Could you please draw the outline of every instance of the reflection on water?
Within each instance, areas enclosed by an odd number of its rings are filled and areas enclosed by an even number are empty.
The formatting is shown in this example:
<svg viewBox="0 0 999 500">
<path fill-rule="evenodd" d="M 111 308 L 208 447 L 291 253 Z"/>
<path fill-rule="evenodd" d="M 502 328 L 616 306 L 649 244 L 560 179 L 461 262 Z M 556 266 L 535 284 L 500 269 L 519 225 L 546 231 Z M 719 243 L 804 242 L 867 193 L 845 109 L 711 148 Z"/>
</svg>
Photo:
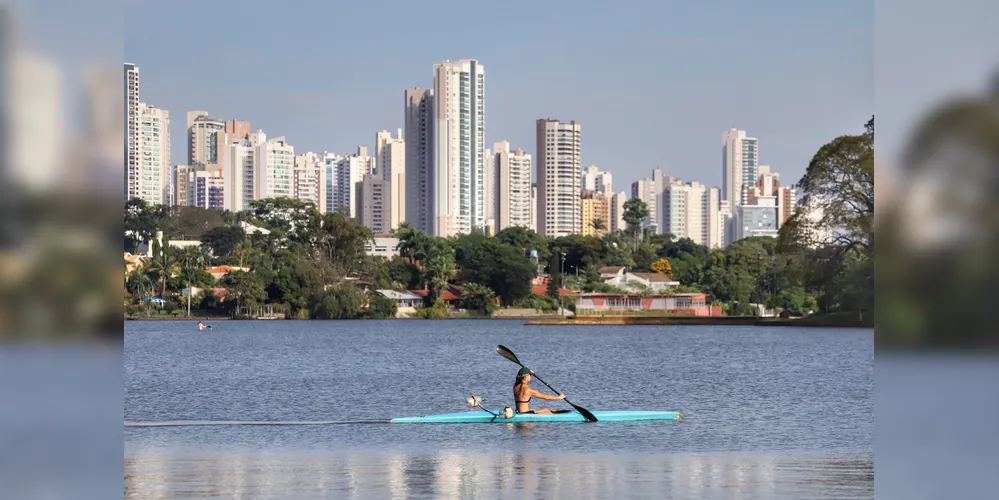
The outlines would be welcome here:
<svg viewBox="0 0 999 500">
<path fill-rule="evenodd" d="M 208 497 L 229 498 L 412 498 L 523 497 L 528 493 L 557 498 L 663 498 L 668 491 L 675 498 L 873 498 L 874 484 L 873 453 L 830 455 L 696 453 L 671 455 L 595 453 L 591 454 L 509 453 L 474 454 L 458 452 L 418 453 L 380 453 L 226 452 L 189 454 L 135 450 L 125 457 L 125 498 L 141 499 Z"/>
</svg>

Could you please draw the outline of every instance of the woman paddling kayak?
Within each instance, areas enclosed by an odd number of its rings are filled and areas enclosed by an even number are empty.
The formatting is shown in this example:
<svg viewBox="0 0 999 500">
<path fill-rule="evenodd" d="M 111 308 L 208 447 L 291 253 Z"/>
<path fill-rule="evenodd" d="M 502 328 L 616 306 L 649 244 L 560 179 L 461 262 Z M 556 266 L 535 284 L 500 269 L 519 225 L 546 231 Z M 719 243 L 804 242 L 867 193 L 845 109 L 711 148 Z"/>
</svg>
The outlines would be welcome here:
<svg viewBox="0 0 999 500">
<path fill-rule="evenodd" d="M 533 371 L 525 367 L 518 371 L 515 384 L 513 390 L 517 413 L 549 414 L 556 413 L 546 408 L 541 408 L 537 410 L 531 410 L 529 406 L 529 402 L 532 397 L 536 397 L 546 400 L 560 400 L 565 398 L 564 393 L 557 396 L 546 395 L 530 387 L 528 384 L 531 380 Z"/>
</svg>

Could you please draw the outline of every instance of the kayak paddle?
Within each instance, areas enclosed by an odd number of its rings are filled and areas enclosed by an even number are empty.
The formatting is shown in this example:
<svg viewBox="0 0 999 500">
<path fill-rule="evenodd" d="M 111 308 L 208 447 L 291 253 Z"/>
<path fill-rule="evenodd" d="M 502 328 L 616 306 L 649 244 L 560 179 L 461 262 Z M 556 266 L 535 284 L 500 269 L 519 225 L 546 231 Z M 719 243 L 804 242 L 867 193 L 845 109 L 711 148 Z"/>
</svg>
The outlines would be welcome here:
<svg viewBox="0 0 999 500">
<path fill-rule="evenodd" d="M 519 360 L 515 354 L 509 349 L 502 345 L 498 345 L 496 349 L 499 354 L 505 358 L 521 366 L 526 368 Z M 589 422 L 596 422 L 597 418 L 588 410 L 572 403 L 567 399 L 563 399 L 577 411 L 585 417 Z M 535 374 L 532 373 L 532 376 L 549 388 L 549 389 L 558 394 L 562 394 L 547 383 Z"/>
</svg>

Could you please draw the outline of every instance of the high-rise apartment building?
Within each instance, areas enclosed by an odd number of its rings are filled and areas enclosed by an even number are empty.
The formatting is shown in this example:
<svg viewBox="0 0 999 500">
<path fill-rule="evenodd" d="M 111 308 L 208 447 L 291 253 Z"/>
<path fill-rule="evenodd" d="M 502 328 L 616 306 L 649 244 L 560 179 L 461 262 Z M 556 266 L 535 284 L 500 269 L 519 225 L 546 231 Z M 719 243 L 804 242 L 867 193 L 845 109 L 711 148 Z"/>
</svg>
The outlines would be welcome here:
<svg viewBox="0 0 999 500">
<path fill-rule="evenodd" d="M 745 238 L 763 236 L 776 237 L 778 233 L 778 213 L 776 196 L 759 196 L 752 205 L 745 204 L 738 207 L 736 212 L 735 223 L 736 234 L 733 241 Z"/>
<path fill-rule="evenodd" d="M 486 148 L 484 156 L 483 182 L 484 202 L 484 225 L 487 235 L 493 235 L 496 231 L 496 202 L 498 194 L 495 180 L 496 172 L 495 157 L 491 149 Z"/>
<path fill-rule="evenodd" d="M 359 213 L 359 207 L 363 206 L 360 201 L 362 194 L 361 184 L 365 175 L 374 173 L 376 163 L 375 158 L 368 155 L 367 147 L 359 145 L 357 153 L 344 157 L 339 160 L 335 169 L 336 179 L 335 191 L 331 193 L 332 197 L 332 210 L 342 212 L 350 218 L 358 219 Z"/>
<path fill-rule="evenodd" d="M 256 164 L 258 155 L 257 151 L 259 145 L 266 143 L 266 135 L 261 131 L 250 133 L 245 137 L 234 141 L 226 145 L 223 161 L 223 173 L 228 189 L 224 191 L 225 200 L 224 205 L 225 209 L 236 212 L 248 209 L 252 201 L 256 198 L 258 181 Z"/>
<path fill-rule="evenodd" d="M 581 209 L 582 227 L 581 234 L 585 236 L 593 236 L 602 237 L 606 235 L 610 226 L 610 200 L 604 195 L 595 191 L 583 191 L 581 194 Z"/>
<path fill-rule="evenodd" d="M 173 192 L 172 197 L 173 205 L 178 206 L 190 206 L 190 202 L 188 198 L 188 188 L 189 172 L 192 170 L 190 165 L 174 165 L 172 171 L 172 179 L 171 183 Z"/>
<path fill-rule="evenodd" d="M 402 129 L 398 129 L 397 137 L 393 138 L 389 132 L 384 130 L 376 134 L 376 174 L 391 183 L 386 186 L 391 190 L 387 195 L 391 202 L 385 205 L 390 207 L 390 212 L 386 214 L 387 231 L 397 229 L 401 223 L 407 220 L 406 209 L 406 146 L 402 136 Z"/>
<path fill-rule="evenodd" d="M 796 204 L 796 190 L 792 187 L 779 187 L 777 190 L 778 214 L 778 228 L 782 227 L 785 222 L 793 215 Z"/>
<path fill-rule="evenodd" d="M 722 133 L 722 180 L 722 197 L 729 202 L 729 206 L 734 209 L 745 202 L 745 187 L 752 187 L 755 183 L 759 172 L 758 153 L 758 139 L 747 136 L 745 131 L 732 128 Z"/>
<path fill-rule="evenodd" d="M 292 197 L 297 200 L 311 203 L 320 211 L 324 205 L 326 196 L 325 170 L 319 156 L 312 152 L 296 155 L 292 183 Z"/>
<path fill-rule="evenodd" d="M 511 150 L 509 142 L 502 141 L 495 144 L 493 150 L 493 160 L 494 180 L 491 184 L 495 186 L 496 193 L 494 205 L 495 231 L 500 231 L 508 227 L 519 226 L 528 228 L 533 227 L 532 190 L 531 178 L 532 172 L 532 156 L 521 149 Z"/>
<path fill-rule="evenodd" d="M 172 196 L 171 181 L 169 114 L 167 110 L 159 109 L 145 103 L 139 102 L 137 110 L 137 135 L 138 167 L 135 172 L 134 195 L 145 200 L 148 204 L 170 204 Z"/>
<path fill-rule="evenodd" d="M 626 192 L 613 193 L 610 200 L 610 215 L 609 230 L 613 232 L 622 231 L 627 228 L 624 218 L 624 204 L 628 197 Z"/>
<path fill-rule="evenodd" d="M 605 195 L 608 199 L 613 195 L 612 174 L 609 172 L 600 171 L 596 165 L 592 165 L 585 169 L 581 178 L 581 189 L 584 191 L 593 191 L 597 193 Z"/>
<path fill-rule="evenodd" d="M 338 180 L 338 166 L 344 157 L 335 153 L 325 152 L 319 156 L 319 160 L 323 169 L 324 173 L 323 177 L 325 186 L 324 197 L 324 201 L 319 210 L 322 213 L 327 213 L 334 212 L 335 200 L 339 185 Z"/>
<path fill-rule="evenodd" d="M 665 187 L 662 198 L 662 212 L 661 217 L 663 232 L 671 234 L 677 239 L 688 238 L 698 244 L 707 245 L 708 227 L 706 200 L 707 191 L 704 185 L 697 182 L 692 182 L 688 184 L 675 183 Z"/>
<path fill-rule="evenodd" d="M 720 190 L 716 187 L 708 187 L 696 182 L 685 184 L 679 181 L 675 181 L 665 187 L 662 198 L 662 212 L 661 217 L 663 233 L 668 233 L 677 238 L 688 238 L 698 244 L 713 248 L 721 248 L 724 244 L 720 213 Z"/>
<path fill-rule="evenodd" d="M 431 208 L 430 233 L 436 236 L 449 237 L 456 234 L 468 234 L 473 227 L 483 227 L 485 223 L 485 149 L 484 145 L 485 111 L 484 94 L 485 68 L 474 59 L 463 59 L 458 61 L 446 61 L 434 64 L 433 135 L 433 165 L 430 174 L 431 191 L 430 196 Z"/>
<path fill-rule="evenodd" d="M 138 196 L 139 186 L 139 138 L 138 134 L 139 120 L 140 85 L 140 70 L 136 64 L 125 62 L 124 67 L 124 110 L 125 132 L 124 143 L 125 163 L 124 167 L 125 191 L 125 200 Z"/>
<path fill-rule="evenodd" d="M 712 186 L 705 191 L 705 205 L 703 209 L 705 213 L 707 233 L 706 238 L 706 244 L 710 249 L 721 248 L 725 245 L 724 234 L 724 228 L 722 225 L 720 213 L 721 201 L 720 189 L 716 186 Z"/>
<path fill-rule="evenodd" d="M 531 186 L 530 225 L 530 230 L 537 232 L 538 231 L 537 226 L 538 216 L 537 212 L 538 206 L 538 191 L 536 182 L 532 182 Z"/>
<path fill-rule="evenodd" d="M 391 182 L 380 175 L 368 173 L 362 177 L 358 219 L 361 224 L 369 228 L 376 234 L 390 233 L 391 228 L 392 200 L 391 195 L 392 189 Z"/>
<path fill-rule="evenodd" d="M 224 168 L 216 164 L 206 165 L 200 163 L 192 166 L 178 165 L 176 178 L 176 191 L 179 198 L 182 192 L 185 199 L 184 205 L 206 209 L 220 210 L 225 208 L 225 194 L 226 188 L 224 176 Z M 178 201 L 178 205 L 182 204 Z"/>
<path fill-rule="evenodd" d="M 254 163 L 255 163 L 254 184 L 255 190 L 254 199 L 259 199 L 283 197 L 292 198 L 294 194 L 293 184 L 294 156 L 294 149 L 283 136 L 267 139 L 263 132 L 258 132 Z"/>
<path fill-rule="evenodd" d="M 722 243 L 721 246 L 724 247 L 730 244 L 736 240 L 735 219 L 732 209 L 729 204 L 728 200 L 722 198 L 719 203 L 718 217 L 719 223 L 719 231 Z"/>
<path fill-rule="evenodd" d="M 187 133 L 188 155 L 187 161 L 190 166 L 201 164 L 206 165 L 223 163 L 219 154 L 224 154 L 226 142 L 225 128 L 226 122 L 210 117 L 208 111 L 188 111 L 187 116 Z"/>
<path fill-rule="evenodd" d="M 228 144 L 234 143 L 249 137 L 252 132 L 250 122 L 246 121 L 233 120 L 225 121 L 225 132 L 228 140 Z"/>
<path fill-rule="evenodd" d="M 573 121 L 567 123 L 548 118 L 538 120 L 536 129 L 537 151 L 535 159 L 537 176 L 537 231 L 541 236 L 558 237 L 581 233 L 582 227 L 581 214 L 581 125 Z"/>
<path fill-rule="evenodd" d="M 434 90 L 415 88 L 405 90 L 404 113 L 405 135 L 405 183 L 404 220 L 416 228 L 427 232 L 431 231 L 433 188 L 432 179 L 435 137 L 434 124 Z"/>
</svg>

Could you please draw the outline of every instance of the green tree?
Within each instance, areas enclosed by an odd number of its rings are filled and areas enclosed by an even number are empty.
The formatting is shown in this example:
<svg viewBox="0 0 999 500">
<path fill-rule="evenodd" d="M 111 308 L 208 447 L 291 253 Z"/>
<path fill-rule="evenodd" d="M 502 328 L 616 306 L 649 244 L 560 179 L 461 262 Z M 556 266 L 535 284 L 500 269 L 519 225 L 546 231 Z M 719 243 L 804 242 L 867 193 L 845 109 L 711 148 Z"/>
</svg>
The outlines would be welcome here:
<svg viewBox="0 0 999 500">
<path fill-rule="evenodd" d="M 474 311 L 484 316 L 491 316 L 497 308 L 495 300 L 496 298 L 495 293 L 488 287 L 475 283 L 467 283 L 463 288 L 461 303 L 462 307 L 470 311 Z"/>
<path fill-rule="evenodd" d="M 423 269 L 424 275 L 424 279 L 428 286 L 428 290 L 427 299 L 431 305 L 435 304 L 440 298 L 444 290 L 446 290 L 451 279 L 455 271 L 455 261 L 453 252 L 447 242 L 443 240 L 435 240 L 428 251 L 429 256 Z"/>
<path fill-rule="evenodd" d="M 531 250 L 537 250 L 539 262 L 545 262 L 550 258 L 550 254 L 548 244 L 545 239 L 532 230 L 521 226 L 511 226 L 501 230 L 495 237 L 498 241 L 504 244 L 510 245 L 523 251 L 525 255 L 529 255 Z"/>
<path fill-rule="evenodd" d="M 401 226 L 396 230 L 395 235 L 399 240 L 398 249 L 400 257 L 409 258 L 415 261 L 424 261 L 433 247 L 434 238 L 425 232 L 412 227 L 407 221 L 399 225 Z"/>
<path fill-rule="evenodd" d="M 641 234 L 642 222 L 645 218 L 649 216 L 649 210 L 647 204 L 639 198 L 632 198 L 624 202 L 623 207 L 624 211 L 623 216 L 629 231 L 633 237 L 633 243 L 636 248 L 638 246 L 639 236 Z"/>
<path fill-rule="evenodd" d="M 178 257 L 179 262 L 182 264 L 181 270 L 187 285 L 187 316 L 190 317 L 191 309 L 191 303 L 193 295 L 192 283 L 197 276 L 204 271 L 204 266 L 206 259 L 201 250 L 197 247 L 190 246 L 182 249 Z"/>
<path fill-rule="evenodd" d="M 161 297 L 165 294 L 168 279 L 176 274 L 181 270 L 173 250 L 169 245 L 169 236 L 163 235 L 162 242 L 159 240 L 153 240 L 152 247 L 152 258 L 147 260 L 143 267 L 144 270 L 152 276 L 159 285 L 158 292 Z"/>
<path fill-rule="evenodd" d="M 264 283 L 256 273 L 240 271 L 227 274 L 222 281 L 222 285 L 227 289 L 226 300 L 233 300 L 235 304 L 234 316 L 239 317 L 242 311 L 246 311 L 246 315 L 252 315 L 254 310 L 263 305 L 267 298 L 267 295 Z"/>
<path fill-rule="evenodd" d="M 155 234 L 156 230 L 156 220 L 154 210 L 142 198 L 132 198 L 125 203 L 124 210 L 124 219 L 125 251 L 135 254 L 140 243 L 150 243 Z"/>
<path fill-rule="evenodd" d="M 421 282 L 420 270 L 416 265 L 401 258 L 397 258 L 392 260 L 389 265 L 388 273 L 392 283 L 396 284 L 400 287 L 409 290 L 415 289 L 419 287 Z"/>
<path fill-rule="evenodd" d="M 221 226 L 209 230 L 201 237 L 202 247 L 210 251 L 215 258 L 225 259 L 232 253 L 234 249 L 245 241 L 246 237 L 245 231 L 241 228 L 237 226 Z"/>
<path fill-rule="evenodd" d="M 341 283 L 317 294 L 311 307 L 314 319 L 359 319 L 365 312 L 364 307 L 369 301 L 362 290 L 350 283 Z"/>
<path fill-rule="evenodd" d="M 369 308 L 364 312 L 364 317 L 370 319 L 382 319 L 393 318 L 396 316 L 398 307 L 395 301 L 384 296 L 376 292 L 369 297 Z"/>
</svg>

